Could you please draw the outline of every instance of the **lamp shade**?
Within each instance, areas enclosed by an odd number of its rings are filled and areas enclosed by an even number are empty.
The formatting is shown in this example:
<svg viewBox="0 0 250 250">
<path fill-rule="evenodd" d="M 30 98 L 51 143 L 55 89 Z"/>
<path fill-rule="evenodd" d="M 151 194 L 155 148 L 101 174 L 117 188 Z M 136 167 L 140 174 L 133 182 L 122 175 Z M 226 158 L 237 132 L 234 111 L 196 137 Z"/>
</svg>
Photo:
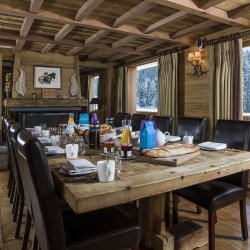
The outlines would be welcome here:
<svg viewBox="0 0 250 250">
<path fill-rule="evenodd" d="M 104 105 L 103 104 L 103 102 L 101 98 L 92 98 L 90 102 L 88 103 L 91 104 L 98 104 L 100 106 Z"/>
<path fill-rule="evenodd" d="M 190 61 L 194 60 L 194 53 L 190 52 L 189 54 L 188 52 L 188 60 Z"/>
<path fill-rule="evenodd" d="M 196 60 L 200 60 L 201 58 L 201 52 L 199 51 L 195 51 L 194 53 L 194 57 Z"/>
</svg>

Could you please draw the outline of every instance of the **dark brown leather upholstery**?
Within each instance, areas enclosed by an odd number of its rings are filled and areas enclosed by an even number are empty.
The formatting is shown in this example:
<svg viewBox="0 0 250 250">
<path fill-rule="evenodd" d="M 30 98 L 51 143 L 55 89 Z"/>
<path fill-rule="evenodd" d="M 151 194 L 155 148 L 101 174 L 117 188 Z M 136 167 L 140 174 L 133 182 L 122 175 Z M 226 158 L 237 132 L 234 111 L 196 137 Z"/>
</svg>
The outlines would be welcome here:
<svg viewBox="0 0 250 250">
<path fill-rule="evenodd" d="M 132 127 L 132 131 L 139 131 L 140 129 L 142 119 L 143 120 L 147 119 L 148 115 L 138 114 L 133 114 L 131 118 Z"/>
<path fill-rule="evenodd" d="M 122 127 L 122 120 L 129 119 L 130 119 L 130 113 L 128 113 L 118 112 L 114 117 L 113 123 L 114 127 Z"/>
<path fill-rule="evenodd" d="M 169 132 L 171 135 L 172 133 L 173 117 L 159 116 L 153 116 L 152 120 L 155 121 L 156 127 L 158 129 L 162 131 L 163 132 Z"/>
<path fill-rule="evenodd" d="M 20 237 L 19 236 L 20 229 L 22 220 L 24 204 L 24 197 L 22 184 L 20 175 L 19 170 L 18 162 L 14 151 L 14 147 L 13 143 L 11 139 L 11 129 L 14 124 L 16 124 L 16 122 L 10 118 L 6 116 L 3 120 L 3 123 L 6 139 L 8 146 L 8 151 L 10 159 L 10 165 L 11 169 L 10 170 L 13 177 L 12 194 L 14 197 L 13 210 L 12 208 L 13 217 L 13 221 L 17 223 L 15 235 L 16 238 Z"/>
<path fill-rule="evenodd" d="M 188 117 L 184 117 L 179 119 L 177 129 L 176 135 L 181 137 L 182 139 L 186 132 L 187 132 L 188 135 L 190 135 L 194 136 L 194 142 L 195 142 L 199 143 L 204 141 L 205 138 L 207 121 L 205 118 L 198 118 Z"/>
<path fill-rule="evenodd" d="M 42 250 L 48 249 L 53 250 L 73 249 L 76 250 L 80 249 L 93 250 L 101 249 L 105 250 L 129 248 L 138 243 L 140 233 L 140 229 L 137 223 L 116 207 L 108 208 L 79 215 L 69 210 L 62 212 L 60 209 L 59 202 L 56 195 L 53 180 L 50 171 L 48 167 L 47 158 L 41 143 L 25 130 L 18 133 L 18 147 L 21 163 L 21 177 L 23 178 L 24 188 L 27 190 L 31 205 L 31 209 L 30 213 L 34 221 L 35 232 L 39 245 Z"/>
<path fill-rule="evenodd" d="M 246 212 L 245 201 L 247 193 L 248 173 L 250 171 L 244 171 L 239 173 L 196 185 L 178 190 L 174 191 L 174 221 L 177 222 L 177 216 L 178 204 L 176 196 L 182 197 L 208 210 L 209 216 L 209 249 L 215 249 L 215 241 L 214 237 L 215 231 L 215 212 L 219 209 L 229 205 L 237 201 L 240 201 L 241 222 L 243 239 L 248 239 L 248 234 L 246 216 Z M 245 151 L 248 147 L 250 131 L 250 122 L 248 121 L 218 120 L 215 131 L 214 141 L 223 143 L 227 143 L 228 147 L 237 148 Z"/>
</svg>

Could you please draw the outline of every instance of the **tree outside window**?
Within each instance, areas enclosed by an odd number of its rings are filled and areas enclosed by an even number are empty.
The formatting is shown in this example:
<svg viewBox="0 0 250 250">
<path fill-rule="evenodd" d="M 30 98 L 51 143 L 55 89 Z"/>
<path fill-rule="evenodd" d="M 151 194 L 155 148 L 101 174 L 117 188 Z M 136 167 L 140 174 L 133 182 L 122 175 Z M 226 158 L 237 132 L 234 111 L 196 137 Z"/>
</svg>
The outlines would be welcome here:
<svg viewBox="0 0 250 250">
<path fill-rule="evenodd" d="M 153 62 L 153 63 L 144 64 L 144 65 L 137 66 L 136 87 L 136 111 L 143 112 L 157 112 L 158 108 L 158 67 L 157 62 Z"/>
<path fill-rule="evenodd" d="M 249 115 L 250 115 L 250 47 L 247 47 L 243 48 L 243 113 Z"/>
</svg>

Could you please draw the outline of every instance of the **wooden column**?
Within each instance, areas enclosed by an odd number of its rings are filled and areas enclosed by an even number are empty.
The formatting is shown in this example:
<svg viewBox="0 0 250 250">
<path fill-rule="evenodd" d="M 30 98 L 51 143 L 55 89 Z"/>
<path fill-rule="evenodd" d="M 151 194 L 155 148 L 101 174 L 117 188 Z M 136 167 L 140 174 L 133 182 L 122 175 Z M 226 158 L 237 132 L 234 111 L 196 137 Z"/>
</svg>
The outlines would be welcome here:
<svg viewBox="0 0 250 250">
<path fill-rule="evenodd" d="M 20 71 L 19 70 L 21 66 L 21 57 L 19 53 L 17 53 L 16 55 L 15 53 L 15 58 L 13 72 L 13 79 L 12 94 L 12 98 L 18 98 L 18 94 L 15 89 L 15 84 L 20 74 Z"/>
<path fill-rule="evenodd" d="M 165 211 L 165 193 L 160 195 L 152 196 L 147 198 L 141 199 L 139 203 L 139 221 L 142 231 L 142 240 L 146 248 L 152 248 L 156 250 L 169 250 L 174 249 L 174 237 L 165 230 L 165 217 L 164 219 Z"/>
<path fill-rule="evenodd" d="M 81 88 L 80 79 L 80 75 L 79 60 L 78 55 L 75 55 L 74 58 L 74 69 L 76 74 L 76 78 L 79 85 L 80 89 L 77 95 L 78 98 L 82 97 L 81 96 Z"/>
</svg>

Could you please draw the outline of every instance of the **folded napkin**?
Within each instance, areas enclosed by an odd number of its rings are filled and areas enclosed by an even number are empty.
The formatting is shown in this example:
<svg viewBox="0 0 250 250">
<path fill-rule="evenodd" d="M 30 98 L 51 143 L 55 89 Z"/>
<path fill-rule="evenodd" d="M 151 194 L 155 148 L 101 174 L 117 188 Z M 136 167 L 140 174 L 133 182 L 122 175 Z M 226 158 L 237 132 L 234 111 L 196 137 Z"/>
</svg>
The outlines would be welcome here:
<svg viewBox="0 0 250 250">
<path fill-rule="evenodd" d="M 61 154 L 65 153 L 65 150 L 58 146 L 45 146 L 45 149 L 46 153 L 51 154 Z"/>
<path fill-rule="evenodd" d="M 72 175 L 81 175 L 93 173 L 97 172 L 97 167 L 93 164 L 87 160 L 85 159 L 76 159 L 74 160 L 68 160 L 69 165 L 67 166 L 62 167 L 60 172 L 65 174 Z"/>
<path fill-rule="evenodd" d="M 199 147 L 203 149 L 214 150 L 222 150 L 226 148 L 227 146 L 227 144 L 223 143 L 219 143 L 207 141 L 208 142 L 205 142 L 198 144 Z"/>
</svg>

